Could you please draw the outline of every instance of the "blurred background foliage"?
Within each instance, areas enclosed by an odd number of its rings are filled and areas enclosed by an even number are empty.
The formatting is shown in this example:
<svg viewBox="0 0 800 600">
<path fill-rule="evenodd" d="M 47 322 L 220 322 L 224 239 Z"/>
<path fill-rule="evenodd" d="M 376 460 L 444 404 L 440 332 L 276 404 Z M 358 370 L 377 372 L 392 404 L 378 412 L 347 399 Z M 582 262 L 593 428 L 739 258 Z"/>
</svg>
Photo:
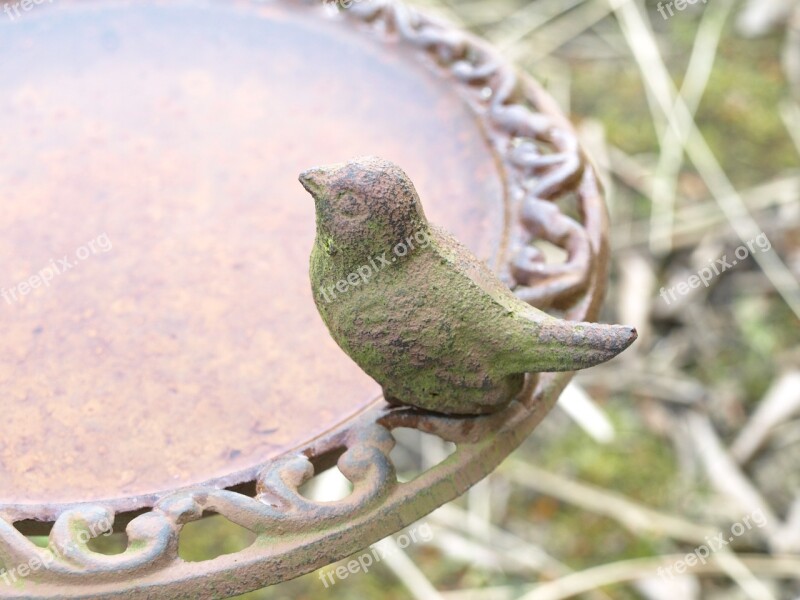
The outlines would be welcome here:
<svg viewBox="0 0 800 600">
<path fill-rule="evenodd" d="M 664 20 L 665 3 L 605 0 L 421 0 L 415 4 L 490 40 L 512 61 L 542 82 L 572 119 L 605 184 L 612 221 L 613 272 L 603 320 L 637 325 L 641 339 L 617 361 L 579 374 L 554 411 L 501 468 L 461 498 L 426 518 L 434 534 L 432 541 L 412 545 L 397 556 L 324 587 L 319 572 L 241 597 L 254 599 L 410 599 L 539 600 L 572 597 L 574 590 L 594 599 L 795 599 L 800 597 L 800 371 L 800 293 L 800 173 L 798 149 L 800 142 L 800 10 L 795 1 L 755 0 L 749 3 L 720 0 L 698 1 Z M 660 556 L 685 555 L 703 542 L 706 533 L 725 532 L 755 510 L 770 516 L 770 527 L 754 528 L 730 543 L 732 562 L 719 561 L 704 573 L 664 579 L 656 574 Z M 772 263 L 750 257 L 703 286 L 667 304 L 659 294 L 744 243 L 729 216 L 742 214 L 738 231 L 763 231 L 771 243 Z M 181 556 L 198 561 L 237 550 L 252 542 L 252 535 L 217 516 L 191 525 L 182 536 Z M 443 459 L 449 450 L 441 440 L 408 432 L 392 455 L 406 477 Z M 701 137 L 687 145 L 670 138 L 658 94 L 674 85 L 681 93 Z M 330 471 L 308 494 L 346 494 L 341 475 Z"/>
</svg>

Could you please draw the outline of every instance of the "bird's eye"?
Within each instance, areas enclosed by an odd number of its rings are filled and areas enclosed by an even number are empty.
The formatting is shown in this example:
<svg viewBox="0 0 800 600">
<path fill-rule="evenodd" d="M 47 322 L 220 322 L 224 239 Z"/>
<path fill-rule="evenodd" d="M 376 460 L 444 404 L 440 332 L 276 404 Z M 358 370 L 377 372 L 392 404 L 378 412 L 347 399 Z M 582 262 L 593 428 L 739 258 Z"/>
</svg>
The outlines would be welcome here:
<svg viewBox="0 0 800 600">
<path fill-rule="evenodd" d="M 339 199 L 338 206 L 340 212 L 343 216 L 353 218 L 361 216 L 365 209 L 363 205 L 354 194 L 348 192 L 341 195 Z"/>
</svg>

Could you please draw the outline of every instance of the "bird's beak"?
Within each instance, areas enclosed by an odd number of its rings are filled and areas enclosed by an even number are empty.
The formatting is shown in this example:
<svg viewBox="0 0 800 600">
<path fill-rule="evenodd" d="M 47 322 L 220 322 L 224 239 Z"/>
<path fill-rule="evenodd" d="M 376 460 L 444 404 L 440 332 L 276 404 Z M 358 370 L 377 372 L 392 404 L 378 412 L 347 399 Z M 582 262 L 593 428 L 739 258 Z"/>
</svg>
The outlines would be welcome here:
<svg viewBox="0 0 800 600">
<path fill-rule="evenodd" d="M 299 175 L 299 181 L 308 192 L 317 200 L 324 191 L 325 189 L 326 173 L 324 168 L 317 167 L 317 168 L 308 169 Z"/>
</svg>

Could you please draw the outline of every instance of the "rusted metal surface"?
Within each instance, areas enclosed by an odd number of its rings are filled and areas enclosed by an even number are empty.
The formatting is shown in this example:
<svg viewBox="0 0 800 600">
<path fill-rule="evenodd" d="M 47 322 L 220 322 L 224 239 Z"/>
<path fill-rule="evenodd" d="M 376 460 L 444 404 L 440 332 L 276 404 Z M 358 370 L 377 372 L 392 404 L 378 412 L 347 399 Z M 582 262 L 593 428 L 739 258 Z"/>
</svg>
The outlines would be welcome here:
<svg viewBox="0 0 800 600">
<path fill-rule="evenodd" d="M 417 67 L 409 51 L 377 52 L 378 43 L 338 25 L 278 6 L 270 7 L 254 25 L 238 9 L 184 10 L 164 7 L 90 11 L 58 7 L 12 24 L 0 23 L 3 55 L 17 57 L 0 67 L 0 131 L 0 170 L 4 193 L 0 224 L 0 286 L 8 289 L 66 256 L 75 266 L 11 304 L 0 298 L 0 377 L 6 426 L 0 453 L 0 504 L 19 505 L 19 517 L 53 518 L 66 503 L 111 499 L 118 511 L 148 506 L 162 492 L 205 482 L 226 486 L 254 479 L 259 465 L 322 434 L 375 401 L 381 390 L 336 347 L 316 313 L 308 283 L 308 257 L 314 233 L 314 206 L 295 179 L 309 163 L 331 161 L 369 147 L 402 161 L 431 200 L 431 211 L 484 258 L 493 259 L 503 230 L 503 183 L 473 116 L 443 81 Z M 75 252 L 103 234 L 110 244 L 79 262 Z M 78 65 L 92 65 L 85 73 L 73 74 Z"/>
<path fill-rule="evenodd" d="M 431 199 L 428 213 L 497 269 L 520 297 L 539 307 L 556 307 L 572 320 L 595 319 L 606 275 L 605 211 L 593 171 L 584 162 L 569 124 L 535 83 L 518 78 L 485 44 L 396 4 L 362 3 L 334 18 L 319 5 L 285 2 L 271 4 L 61 4 L 0 27 L 0 47 L 5 57 L 0 76 L 0 178 L 4 191 L 0 228 L 0 271 L 12 286 L 63 256 L 106 234 L 114 249 L 99 252 L 0 312 L 5 335 L 0 363 L 5 425 L 0 451 L 0 558 L 8 569 L 48 558 L 11 525 L 23 519 L 55 520 L 50 549 L 69 548 L 69 557 L 58 556 L 9 587 L 0 581 L 0 597 L 219 597 L 286 580 L 339 559 L 417 520 L 487 475 L 534 428 L 552 406 L 570 374 L 543 375 L 503 411 L 485 417 L 449 418 L 384 405 L 376 386 L 340 353 L 316 316 L 305 272 L 313 235 L 313 206 L 294 179 L 303 167 L 370 152 L 404 165 L 421 194 Z M 259 534 L 255 544 L 241 552 L 198 563 L 185 563 L 176 556 L 180 528 L 212 510 Z M 397 483 L 388 455 L 393 427 L 417 427 L 457 443 L 456 454 L 411 482 Z M 300 496 L 296 488 L 314 472 L 312 464 L 343 449 L 338 467 L 354 484 L 354 493 L 339 502 L 318 504 Z M 84 537 L 133 509 L 146 509 L 127 526 L 129 549 L 111 557 L 87 549 Z M 527 244 L 545 238 L 568 251 L 565 264 L 545 265 Z M 556 201 L 574 195 L 582 222 L 564 216 Z M 258 482 L 256 497 L 218 489 L 249 480 Z"/>
</svg>

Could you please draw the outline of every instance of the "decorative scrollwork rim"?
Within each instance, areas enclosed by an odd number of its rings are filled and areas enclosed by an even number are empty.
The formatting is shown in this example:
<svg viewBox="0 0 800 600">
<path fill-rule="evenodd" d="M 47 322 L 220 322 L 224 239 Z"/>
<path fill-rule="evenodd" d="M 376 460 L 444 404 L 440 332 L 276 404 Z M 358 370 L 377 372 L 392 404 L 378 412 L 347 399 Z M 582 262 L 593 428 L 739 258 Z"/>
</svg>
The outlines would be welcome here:
<svg viewBox="0 0 800 600">
<path fill-rule="evenodd" d="M 128 550 L 112 557 L 91 552 L 87 544 L 90 531 L 96 535 L 99 524 L 114 517 L 114 502 L 73 505 L 58 512 L 47 549 L 37 548 L 12 525 L 26 514 L 23 506 L 0 506 L 0 559 L 8 568 L 37 561 L 44 566 L 9 585 L 0 585 L 0 597 L 15 598 L 115 597 L 160 598 L 202 597 L 221 597 L 284 581 L 333 562 L 407 526 L 457 496 L 488 474 L 531 432 L 553 406 L 570 373 L 530 376 L 524 393 L 501 413 L 478 417 L 444 417 L 406 408 L 390 408 L 380 401 L 334 431 L 261 467 L 254 497 L 208 484 L 145 499 L 151 510 L 133 518 L 127 526 Z M 426 52 L 446 75 L 461 83 L 465 96 L 487 125 L 491 143 L 502 160 L 513 218 L 502 274 L 518 296 L 538 306 L 561 309 L 569 319 L 595 319 L 602 298 L 607 269 L 606 215 L 595 173 L 581 152 L 572 127 L 543 89 L 529 78 L 519 76 L 483 41 L 392 0 L 371 0 L 330 18 L 346 19 L 383 36 L 394 36 Z M 196 564 L 182 561 L 177 551 L 181 527 L 211 510 L 257 534 L 256 542 L 243 551 Z M 397 427 L 413 427 L 457 444 L 455 454 L 410 482 L 398 483 L 389 454 L 395 441 L 390 432 Z M 322 503 L 306 499 L 297 489 L 315 474 L 314 460 L 338 453 L 338 467 L 353 484 L 353 492 L 340 502 Z M 530 243 L 542 238 L 566 250 L 566 263 L 548 266 Z M 560 211 L 557 202 L 566 194 L 577 198 L 581 224 Z"/>
</svg>

